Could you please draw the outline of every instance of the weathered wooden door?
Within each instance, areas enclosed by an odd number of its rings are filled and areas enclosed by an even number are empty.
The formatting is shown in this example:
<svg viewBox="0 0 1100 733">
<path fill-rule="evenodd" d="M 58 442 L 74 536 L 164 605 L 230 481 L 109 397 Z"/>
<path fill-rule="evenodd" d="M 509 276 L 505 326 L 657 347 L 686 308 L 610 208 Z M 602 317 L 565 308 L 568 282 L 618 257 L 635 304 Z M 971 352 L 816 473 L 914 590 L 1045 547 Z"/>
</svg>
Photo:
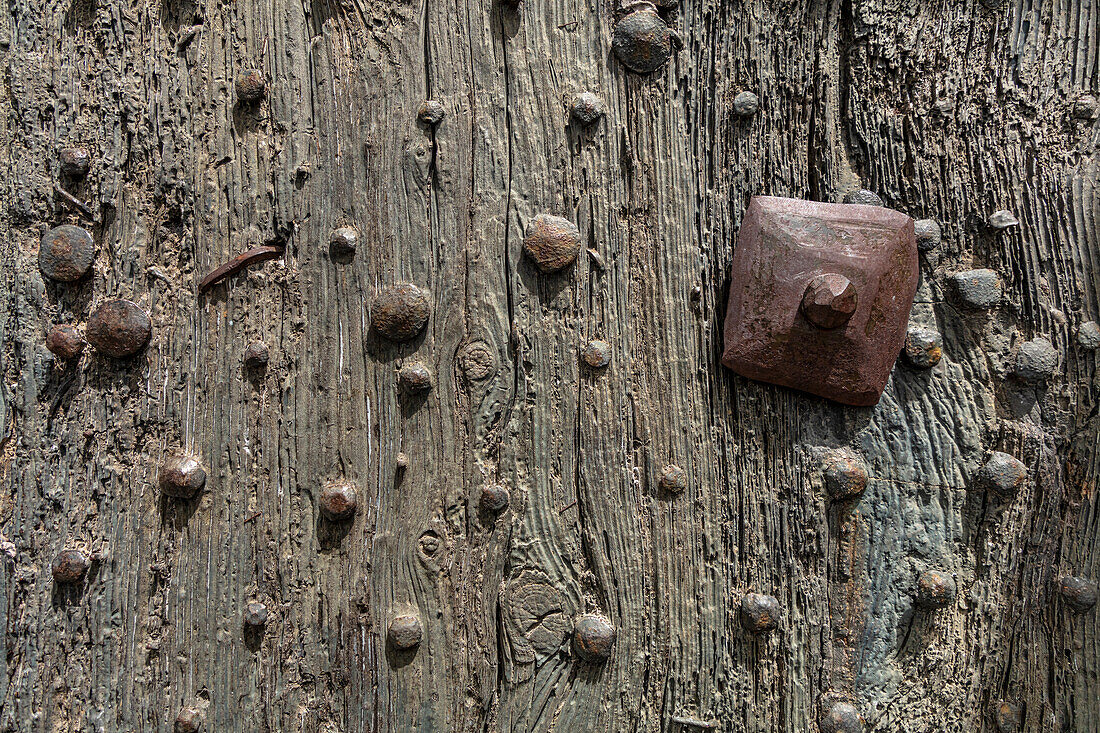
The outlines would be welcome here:
<svg viewBox="0 0 1100 733">
<path fill-rule="evenodd" d="M 685 1 L 665 7 L 557 0 L 475 2 L 18 0 L 0 14 L 2 139 L 0 494 L 0 730 L 9 731 L 824 731 L 865 729 L 883 731 L 1100 731 L 1100 615 L 1087 604 L 1100 570 L 1097 361 L 1100 241 L 1098 2 Z M 877 407 L 854 408 L 736 376 L 719 363 L 734 237 L 753 194 L 836 201 L 859 187 L 877 192 L 888 207 L 938 223 L 943 236 L 922 239 L 921 282 L 910 322 L 940 334 L 943 358 L 929 370 L 898 363 Z M 541 214 L 571 221 L 583 245 L 574 264 L 546 273 L 522 242 Z M 822 472 L 843 448 L 868 475 L 862 496 L 831 499 Z M 740 613 L 748 592 L 776 598 L 779 628 L 752 634 Z M 933 569 L 957 587 L 939 609 L 918 606 L 918 577 Z M 993 450 L 1024 462 L 1020 486 L 980 479 Z M 239 254 L 254 260 L 199 291 L 200 281 Z M 384 302 L 374 298 L 405 282 L 425 295 Z M 952 277 L 981 268 L 997 273 L 990 282 Z"/>
</svg>

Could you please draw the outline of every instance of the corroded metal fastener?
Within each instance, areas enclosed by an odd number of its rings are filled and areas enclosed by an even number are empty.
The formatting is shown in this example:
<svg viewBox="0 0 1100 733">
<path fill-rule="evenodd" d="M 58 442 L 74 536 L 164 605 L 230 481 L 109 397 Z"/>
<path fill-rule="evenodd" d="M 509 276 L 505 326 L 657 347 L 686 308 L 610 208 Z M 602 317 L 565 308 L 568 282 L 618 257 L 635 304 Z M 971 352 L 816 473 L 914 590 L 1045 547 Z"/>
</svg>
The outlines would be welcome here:
<svg viewBox="0 0 1100 733">
<path fill-rule="evenodd" d="M 759 108 L 759 98 L 755 93 L 746 90 L 741 92 L 736 95 L 733 101 L 733 110 L 735 114 L 741 117 L 749 117 L 755 114 Z"/>
<path fill-rule="evenodd" d="M 435 126 L 441 123 L 445 115 L 445 111 L 443 106 L 439 101 L 433 100 L 425 100 L 420 105 L 417 112 L 417 120 L 422 124 L 429 126 Z"/>
<path fill-rule="evenodd" d="M 90 155 L 87 148 L 78 146 L 63 147 L 59 152 L 60 169 L 63 175 L 73 178 L 82 178 L 87 174 L 90 168 Z"/>
<path fill-rule="evenodd" d="M 78 330 L 68 325 L 58 325 L 51 330 L 45 340 L 45 347 L 56 356 L 65 361 L 73 360 L 80 356 L 85 347 L 85 342 Z"/>
<path fill-rule="evenodd" d="M 158 483 L 162 493 L 171 497 L 185 499 L 191 499 L 204 488 L 207 478 L 207 474 L 197 458 L 183 454 L 172 454 L 161 465 L 158 476 Z"/>
<path fill-rule="evenodd" d="M 582 126 L 587 126 L 597 122 L 604 113 L 603 105 L 600 99 L 592 92 L 585 91 L 575 96 L 570 105 L 570 115 L 572 119 Z"/>
<path fill-rule="evenodd" d="M 597 663 L 605 661 L 609 657 L 616 638 L 615 628 L 607 618 L 596 614 L 585 614 L 577 618 L 574 623 L 573 647 L 576 652 L 585 661 Z"/>
<path fill-rule="evenodd" d="M 587 343 L 581 352 L 581 358 L 588 366 L 596 369 L 605 367 L 610 363 L 611 357 L 611 347 L 606 341 L 600 340 L 592 340 Z"/>
<path fill-rule="evenodd" d="M 200 293 L 204 292 L 220 281 L 235 274 L 250 265 L 280 257 L 284 254 L 284 248 L 279 246 L 271 246 L 265 245 L 252 248 L 216 268 L 201 280 L 198 287 Z"/>
<path fill-rule="evenodd" d="M 621 63 L 629 69 L 638 73 L 650 73 L 665 65 L 671 54 L 671 34 L 668 27 L 653 8 L 643 7 L 626 15 L 615 26 L 613 31 L 612 50 Z"/>
<path fill-rule="evenodd" d="M 950 575 L 936 570 L 927 570 L 918 577 L 917 586 L 914 602 L 919 607 L 930 610 L 946 607 L 954 601 L 956 594 L 956 583 Z"/>
<path fill-rule="evenodd" d="M 184 707 L 178 715 L 174 723 L 174 733 L 199 733 L 202 729 L 202 716 L 200 711 L 192 707 Z"/>
<path fill-rule="evenodd" d="M 852 704 L 842 701 L 836 701 L 826 706 L 822 711 L 819 723 L 821 733 L 862 733 L 864 729 L 864 721 L 858 710 Z"/>
<path fill-rule="evenodd" d="M 1036 338 L 1019 345 L 1013 365 L 1012 375 L 1018 380 L 1027 384 L 1040 384 L 1051 378 L 1057 369 L 1059 362 L 1059 354 L 1050 341 L 1044 338 Z"/>
<path fill-rule="evenodd" d="M 1002 700 L 998 700 L 993 703 L 991 707 L 991 716 L 993 719 L 996 730 L 1000 733 L 1020 733 L 1022 728 L 1022 711 L 1018 705 Z"/>
<path fill-rule="evenodd" d="M 393 618 L 388 627 L 387 636 L 389 643 L 396 650 L 405 651 L 418 647 L 423 638 L 423 628 L 419 616 L 415 614 L 402 614 Z"/>
<path fill-rule="evenodd" d="M 373 330 L 386 339 L 396 342 L 408 341 L 418 335 L 427 324 L 430 313 L 430 303 L 427 293 L 415 285 L 408 283 L 400 283 L 384 289 L 373 301 L 371 307 L 371 325 Z"/>
<path fill-rule="evenodd" d="M 268 346 L 263 341 L 254 341 L 246 348 L 243 359 L 246 367 L 255 370 L 260 370 L 267 366 L 270 360 L 270 354 Z"/>
<path fill-rule="evenodd" d="M 494 513 L 503 511 L 510 504 L 510 493 L 505 485 L 499 484 L 490 484 L 483 486 L 481 492 L 480 504 L 482 508 Z"/>
<path fill-rule="evenodd" d="M 1097 584 L 1087 578 L 1076 576 L 1064 576 L 1058 580 L 1058 590 L 1066 603 L 1075 613 L 1083 613 L 1089 611 L 1096 605 L 1098 597 L 1098 589 Z"/>
<path fill-rule="evenodd" d="M 928 252 L 934 249 L 940 244 L 942 237 L 942 233 L 940 225 L 934 220 L 930 219 L 923 219 L 915 221 L 915 234 L 918 250 L 924 252 Z"/>
<path fill-rule="evenodd" d="M 413 362 L 402 366 L 398 373 L 398 385 L 401 390 L 410 394 L 419 394 L 432 390 L 432 376 L 427 367 L 422 362 Z"/>
<path fill-rule="evenodd" d="M 560 271 L 574 262 L 581 248 L 581 236 L 577 227 L 570 221 L 561 217 L 547 214 L 539 214 L 528 223 L 523 244 L 523 250 L 542 272 L 549 273 Z"/>
<path fill-rule="evenodd" d="M 686 488 L 687 476 L 683 468 L 675 464 L 669 464 L 663 468 L 659 477 L 658 484 L 659 489 L 663 492 L 673 494 L 678 494 L 683 492 Z"/>
<path fill-rule="evenodd" d="M 241 103 L 249 104 L 254 103 L 262 99 L 266 93 L 266 82 L 263 74 L 258 70 L 253 69 L 242 72 L 237 78 L 235 82 L 235 87 L 237 98 Z"/>
<path fill-rule="evenodd" d="M 911 326 L 907 332 L 903 353 L 908 364 L 914 368 L 929 369 L 939 363 L 942 357 L 942 338 L 939 332 L 933 329 L 919 326 Z"/>
<path fill-rule="evenodd" d="M 80 582 L 84 577 L 90 565 L 89 557 L 82 551 L 75 549 L 67 549 L 60 552 L 53 561 L 51 569 L 54 581 L 58 583 L 71 584 Z"/>
<path fill-rule="evenodd" d="M 976 487 L 1006 497 L 1012 496 L 1020 489 L 1026 485 L 1028 480 L 1028 469 L 1024 463 L 1012 456 L 1001 452 L 994 451 L 976 474 L 974 481 Z"/>
<path fill-rule="evenodd" d="M 950 278 L 961 303 L 969 308 L 984 309 L 995 306 L 1000 302 L 1002 295 L 1002 285 L 1000 277 L 994 271 L 987 269 L 977 269 L 957 273 Z"/>
<path fill-rule="evenodd" d="M 339 482 L 326 486 L 322 491 L 319 498 L 319 507 L 323 515 L 331 521 L 343 521 L 352 517 L 356 512 L 358 501 L 356 488 L 348 482 Z"/>
<path fill-rule="evenodd" d="M 884 203 L 879 195 L 867 189 L 857 189 L 859 190 L 849 191 L 843 198 L 843 203 L 848 204 L 865 205 L 870 206 L 883 207 Z"/>
<path fill-rule="evenodd" d="M 861 495 L 865 490 L 867 482 L 867 473 L 861 461 L 852 451 L 846 448 L 842 448 L 831 452 L 826 458 L 823 465 L 823 475 L 826 488 L 830 496 L 836 500 L 842 500 Z"/>
<path fill-rule="evenodd" d="M 723 364 L 743 376 L 798 389 L 846 404 L 867 406 L 877 404 L 902 347 L 918 277 L 918 262 L 912 218 L 887 208 L 821 203 L 770 197 L 753 197 L 737 236 L 724 329 Z"/>
<path fill-rule="evenodd" d="M 91 234 L 83 228 L 75 225 L 64 224 L 49 230 L 41 238 L 39 252 L 39 266 L 43 275 L 52 280 L 59 282 L 74 282 L 83 278 L 91 268 L 95 257 L 95 245 Z"/>
<path fill-rule="evenodd" d="M 1094 321 L 1086 321 L 1079 326 L 1077 336 L 1078 345 L 1083 349 L 1093 351 L 1100 349 L 1100 324 Z"/>
<path fill-rule="evenodd" d="M 254 600 L 247 603 L 243 619 L 245 625 L 249 627 L 256 628 L 264 626 L 267 622 L 269 617 L 269 612 L 265 604 L 259 601 Z"/>
<path fill-rule="evenodd" d="M 104 302 L 93 312 L 86 325 L 86 339 L 97 351 L 108 356 L 121 359 L 135 354 L 145 347 L 151 336 L 151 322 L 147 313 L 130 300 L 116 299 Z"/>
<path fill-rule="evenodd" d="M 761 634 L 769 632 L 777 628 L 781 615 L 781 607 L 778 600 L 774 596 L 756 593 L 747 593 L 741 598 L 740 613 L 740 622 L 745 630 L 754 634 Z"/>
<path fill-rule="evenodd" d="M 335 228 L 330 237 L 330 254 L 334 259 L 341 260 L 347 260 L 354 256 L 357 248 L 358 238 L 358 232 L 354 228 L 347 226 Z"/>
</svg>

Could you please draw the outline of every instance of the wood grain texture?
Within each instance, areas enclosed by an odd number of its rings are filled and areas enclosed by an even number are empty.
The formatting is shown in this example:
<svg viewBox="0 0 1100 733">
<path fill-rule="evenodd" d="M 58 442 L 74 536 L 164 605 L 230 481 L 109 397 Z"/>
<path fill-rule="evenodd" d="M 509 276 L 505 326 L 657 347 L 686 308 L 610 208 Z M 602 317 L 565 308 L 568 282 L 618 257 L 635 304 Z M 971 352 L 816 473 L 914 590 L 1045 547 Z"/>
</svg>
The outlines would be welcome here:
<svg viewBox="0 0 1100 733">
<path fill-rule="evenodd" d="M 1100 730 L 1100 613 L 1070 614 L 1053 589 L 1063 573 L 1100 579 L 1098 357 L 1076 345 L 1076 326 L 1100 315 L 1100 122 L 1072 114 L 1079 97 L 1100 94 L 1100 3 L 920 3 L 900 0 L 695 2 L 660 11 L 676 35 L 672 61 L 652 76 L 627 73 L 610 52 L 619 6 L 604 2 L 370 3 L 363 0 L 210 4 L 19 0 L 0 13 L 0 160 L 6 172 L 0 218 L 0 476 L 1 731 L 169 731 L 180 709 L 196 706 L 211 731 L 689 731 L 698 720 L 724 731 L 815 731 L 823 699 L 850 699 L 876 731 L 993 731 L 992 701 L 1020 704 L 1026 731 Z M 929 373 L 898 365 L 877 408 L 853 409 L 737 377 L 720 366 L 721 332 L 735 234 L 750 196 L 761 194 L 834 201 L 863 185 L 895 209 L 942 224 L 943 244 L 921 259 L 922 280 L 911 320 L 943 333 L 945 359 Z M 87 351 L 77 364 L 61 365 L 42 345 L 53 323 L 83 324 L 98 302 L 127 297 L 149 310 L 155 329 L 147 351 L 123 363 Z M 88 226 L 98 243 L 93 276 L 73 286 L 45 281 L 37 269 L 38 237 L 64 221 Z M 428 290 L 433 309 L 425 332 L 395 346 L 370 331 L 370 302 L 381 288 L 404 281 Z M 577 224 L 588 251 L 560 275 L 543 275 L 521 252 L 527 222 L 545 212 Z M 819 467 L 827 450 L 849 445 L 868 466 L 868 490 L 851 505 L 827 500 Z M 160 497 L 155 481 L 161 459 L 178 449 L 200 456 L 209 475 L 204 493 L 190 502 Z M 1029 487 L 1007 500 L 973 490 L 971 478 L 990 449 L 1017 455 L 1030 467 Z M 1039 335 L 1055 343 L 1062 360 L 1049 386 L 1021 388 L 1008 375 L 1017 344 Z M 988 313 L 960 308 L 947 277 L 979 266 L 1001 274 L 1005 298 Z M 618 636 L 605 665 L 582 664 L 569 645 L 575 616 L 605 614 Z M 917 574 L 932 567 L 954 575 L 960 592 L 951 607 L 928 615 L 912 606 Z M 753 638 L 737 620 L 742 594 L 774 594 L 785 610 L 778 632 Z M 335 479 L 356 485 L 360 508 L 350 525 L 322 519 L 316 498 Z M 200 279 L 237 254 L 258 246 L 286 247 L 284 257 L 248 268 L 198 294 Z M 87 581 L 73 589 L 53 584 L 49 563 L 68 546 L 94 556 Z M 390 619 L 418 612 L 425 638 L 413 656 L 386 647 Z M 91 148 L 92 171 L 79 183 L 60 178 L 57 149 L 71 143 Z M 420 399 L 398 393 L 396 371 L 410 360 L 428 365 L 435 388 Z M 602 98 L 607 115 L 590 129 L 569 122 L 568 101 L 586 89 Z M 260 105 L 236 104 L 234 78 L 255 67 L 268 79 Z M 348 264 L 329 257 L 329 234 L 340 225 L 358 229 L 358 251 Z M 577 355 L 593 337 L 612 344 L 611 365 L 593 371 Z M 244 633 L 244 607 L 257 598 L 272 611 L 262 636 Z M 497 516 L 478 502 L 484 485 L 506 485 L 512 503 Z M 686 469 L 685 493 L 661 493 L 657 479 L 667 463 Z M 272 353 L 264 372 L 243 369 L 244 350 L 259 339 Z M 736 117 L 731 102 L 745 88 L 761 97 L 755 117 Z M 441 101 L 447 115 L 436 128 L 417 123 L 424 99 Z M 998 233 L 985 223 L 996 209 L 1011 209 L 1021 226 Z M 57 184 L 90 209 L 91 218 L 54 190 Z"/>
</svg>

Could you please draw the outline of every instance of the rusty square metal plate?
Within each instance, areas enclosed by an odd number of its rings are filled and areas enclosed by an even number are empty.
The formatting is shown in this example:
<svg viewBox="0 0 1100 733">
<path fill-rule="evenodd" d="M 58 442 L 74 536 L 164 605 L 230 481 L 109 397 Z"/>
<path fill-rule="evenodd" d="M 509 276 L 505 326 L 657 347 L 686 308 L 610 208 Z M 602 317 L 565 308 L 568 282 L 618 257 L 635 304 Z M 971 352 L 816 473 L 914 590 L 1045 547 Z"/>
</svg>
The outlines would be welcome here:
<svg viewBox="0 0 1100 733">
<path fill-rule="evenodd" d="M 913 220 L 901 212 L 874 206 L 823 203 L 772 197 L 753 197 L 738 234 L 724 332 L 723 363 L 737 373 L 750 378 L 794 388 L 846 404 L 866 406 L 877 404 L 904 342 L 909 314 L 918 283 L 918 263 Z"/>
</svg>

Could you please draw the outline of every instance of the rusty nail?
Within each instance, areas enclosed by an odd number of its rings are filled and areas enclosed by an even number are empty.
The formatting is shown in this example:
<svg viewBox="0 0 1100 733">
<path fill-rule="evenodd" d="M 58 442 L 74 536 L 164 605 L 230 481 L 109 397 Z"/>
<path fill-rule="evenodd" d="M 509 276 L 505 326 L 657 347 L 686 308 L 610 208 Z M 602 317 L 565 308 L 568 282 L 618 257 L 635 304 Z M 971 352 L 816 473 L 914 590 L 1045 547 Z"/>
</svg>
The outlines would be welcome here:
<svg viewBox="0 0 1100 733">
<path fill-rule="evenodd" d="M 741 92 L 736 95 L 733 101 L 733 109 L 734 113 L 741 117 L 749 117 L 753 115 L 758 111 L 759 105 L 759 98 L 755 93 L 746 90 Z"/>
<path fill-rule="evenodd" d="M 243 359 L 245 366 L 250 369 L 257 370 L 262 369 L 268 365 L 270 358 L 269 350 L 266 344 L 261 341 L 254 341 L 246 348 Z"/>
<path fill-rule="evenodd" d="M 603 106 L 599 98 L 591 92 L 585 91 L 575 96 L 570 105 L 570 112 L 571 118 L 583 126 L 587 126 L 597 122 L 604 113 Z"/>
<path fill-rule="evenodd" d="M 68 325 L 57 325 L 50 331 L 45 340 L 45 345 L 47 349 L 59 358 L 65 361 L 73 360 L 80 356 L 85 347 L 85 341 L 76 329 Z"/>
<path fill-rule="evenodd" d="M 417 120 L 422 124 L 428 126 L 436 126 L 442 121 L 445 115 L 445 111 L 443 106 L 439 101 L 433 100 L 425 100 L 420 105 L 417 112 Z"/>
<path fill-rule="evenodd" d="M 256 512 L 250 516 L 243 521 L 244 524 L 250 523 L 262 516 L 262 512 Z"/>
<path fill-rule="evenodd" d="M 327 519 L 333 522 L 347 520 L 353 516 L 357 508 L 357 492 L 354 486 L 346 482 L 337 482 L 325 487 L 320 494 L 319 503 L 320 510 Z"/>
<path fill-rule="evenodd" d="M 387 636 L 389 643 L 396 651 L 408 651 L 418 646 L 423 638 L 423 628 L 419 616 L 415 614 L 402 614 L 393 618 L 388 627 Z"/>
<path fill-rule="evenodd" d="M 199 733 L 202 728 L 202 721 L 201 712 L 195 708 L 191 707 L 184 707 L 178 715 L 174 723 L 174 733 Z"/>
<path fill-rule="evenodd" d="M 49 279 L 60 282 L 76 282 L 87 274 L 93 264 L 95 256 L 95 246 L 91 234 L 82 227 L 68 224 L 64 224 L 49 230 L 41 238 L 39 252 L 39 266 L 42 273 Z"/>
<path fill-rule="evenodd" d="M 162 493 L 169 497 L 185 499 L 191 499 L 204 488 L 207 477 L 206 471 L 195 457 L 180 453 L 169 456 L 162 464 L 159 471 L 158 482 Z"/>
<path fill-rule="evenodd" d="M 992 705 L 992 717 L 996 728 L 999 733 L 1019 733 L 1022 725 L 1022 719 L 1021 710 L 1018 705 L 1002 700 L 997 700 Z"/>
<path fill-rule="evenodd" d="M 918 607 L 930 610 L 946 607 L 954 601 L 956 594 L 956 583 L 950 575 L 936 570 L 927 570 L 919 576 L 917 582 L 917 589 L 914 601 Z"/>
<path fill-rule="evenodd" d="M 130 300 L 114 299 L 105 302 L 94 311 L 86 324 L 86 339 L 97 351 L 115 358 L 123 358 L 133 355 L 145 347 L 151 337 L 151 322 L 148 314 Z"/>
<path fill-rule="evenodd" d="M 855 287 L 848 278 L 838 274 L 823 274 L 812 278 L 805 290 L 801 303 L 802 313 L 810 322 L 822 329 L 835 329 L 847 323 L 857 308 L 858 296 Z"/>
<path fill-rule="evenodd" d="M 941 228 L 935 220 L 931 219 L 916 220 L 914 225 L 916 241 L 918 249 L 923 252 L 928 252 L 936 248 L 940 243 L 942 236 Z"/>
<path fill-rule="evenodd" d="M 73 178 L 80 178 L 86 175 L 90 168 L 90 155 L 87 148 L 74 146 L 62 148 L 59 152 L 60 169 L 64 175 Z"/>
<path fill-rule="evenodd" d="M 678 494 L 682 492 L 686 489 L 686 472 L 679 465 L 673 464 L 668 464 L 662 470 L 658 482 L 659 489 L 664 492 L 671 494 Z"/>
<path fill-rule="evenodd" d="M 552 273 L 560 271 L 574 262 L 581 247 L 581 236 L 577 227 L 570 221 L 561 217 L 547 214 L 538 214 L 528 224 L 523 242 L 523 249 L 525 253 L 543 273 Z"/>
<path fill-rule="evenodd" d="M 576 652 L 583 660 L 596 663 L 603 662 L 609 657 L 616 638 L 615 628 L 607 618 L 596 614 L 584 614 L 575 619 L 573 645 Z"/>
<path fill-rule="evenodd" d="M 831 453 L 826 459 L 823 466 L 823 472 L 826 489 L 831 497 L 837 501 L 861 495 L 866 488 L 867 478 L 866 470 L 853 452 L 846 448 L 842 448 Z"/>
<path fill-rule="evenodd" d="M 284 254 L 284 247 L 264 245 L 252 248 L 236 256 L 229 261 L 217 267 L 201 280 L 198 286 L 198 292 L 203 293 L 221 280 L 233 275 L 249 265 L 277 258 Z"/>
<path fill-rule="evenodd" d="M 430 313 L 430 304 L 427 294 L 417 286 L 409 283 L 402 283 L 385 288 L 374 300 L 371 307 L 372 316 L 371 325 L 376 332 L 390 341 L 399 342 L 407 341 L 418 335 L 426 326 Z"/>
<path fill-rule="evenodd" d="M 487 510 L 494 513 L 503 511 L 509 505 L 510 499 L 510 494 L 506 486 L 499 484 L 490 484 L 483 486 L 481 493 L 480 506 Z"/>
<path fill-rule="evenodd" d="M 836 701 L 826 707 L 822 712 L 820 723 L 821 733 L 861 733 L 864 729 L 864 721 L 858 710 L 848 702 Z"/>
<path fill-rule="evenodd" d="M 1050 341 L 1044 338 L 1036 338 L 1020 344 L 1014 361 L 1012 373 L 1015 378 L 1024 383 L 1034 385 L 1043 383 L 1052 377 L 1057 369 L 1059 362 L 1059 354 Z"/>
<path fill-rule="evenodd" d="M 236 79 L 235 86 L 238 101 L 244 104 L 249 104 L 254 103 L 260 100 L 265 96 L 266 90 L 266 82 L 264 76 L 260 71 L 254 69 L 242 72 Z"/>
<path fill-rule="evenodd" d="M 78 199 L 59 185 L 55 184 L 53 190 L 68 203 L 82 213 L 87 219 L 94 219 L 94 215 L 90 208 L 85 203 Z"/>
<path fill-rule="evenodd" d="M 269 612 L 265 604 L 259 601 L 253 601 L 247 602 L 243 620 L 246 626 L 254 628 L 262 627 L 267 623 L 269 616 Z"/>
<path fill-rule="evenodd" d="M 1001 452 L 994 451 L 977 473 L 975 477 L 976 486 L 981 489 L 993 492 L 1001 496 L 1012 496 L 1028 482 L 1028 469 L 1023 463 L 1014 457 Z"/>
<path fill-rule="evenodd" d="M 1058 580 L 1058 589 L 1066 603 L 1074 612 L 1079 613 L 1087 612 L 1097 604 L 1098 590 L 1096 583 L 1086 578 L 1077 576 L 1064 576 Z"/>
<path fill-rule="evenodd" d="M 1000 302 L 1002 295 L 1002 283 L 996 272 L 988 269 L 978 269 L 956 273 L 950 277 L 955 290 L 961 302 L 969 308 L 982 309 L 993 307 Z"/>
<path fill-rule="evenodd" d="M 593 340 L 588 342 L 582 350 L 581 354 L 582 360 L 590 367 L 596 369 L 606 367 L 609 363 L 611 359 L 611 347 L 606 341 L 600 340 Z"/>
<path fill-rule="evenodd" d="M 756 593 L 747 593 L 741 598 L 740 613 L 740 621 L 744 629 L 754 634 L 760 634 L 772 631 L 777 628 L 781 615 L 781 608 L 778 600 L 774 596 Z"/>
<path fill-rule="evenodd" d="M 639 73 L 650 73 L 665 65 L 672 52 L 671 34 L 668 27 L 653 8 L 643 6 L 622 18 L 613 29 L 612 50 L 620 62 L 630 70 Z"/>
<path fill-rule="evenodd" d="M 883 207 L 885 202 L 875 193 L 867 189 L 858 189 L 847 193 L 843 198 L 843 203 L 848 204 Z"/>
<path fill-rule="evenodd" d="M 52 568 L 52 575 L 55 582 L 66 584 L 75 584 L 82 580 L 86 573 L 90 564 L 88 556 L 82 551 L 75 549 L 67 549 L 60 552 L 53 561 Z"/>
<path fill-rule="evenodd" d="M 934 367 L 942 359 L 942 338 L 938 331 L 925 327 L 913 326 L 908 329 L 903 353 L 908 364 L 914 368 L 927 369 Z"/>
<path fill-rule="evenodd" d="M 334 260 L 345 262 L 350 260 L 356 252 L 358 240 L 358 233 L 354 228 L 345 226 L 337 228 L 331 233 L 330 240 L 330 254 Z"/>
<path fill-rule="evenodd" d="M 418 394 L 432 390 L 432 380 L 431 373 L 425 365 L 419 362 L 414 362 L 402 366 L 398 373 L 398 384 L 400 389 L 409 394 Z"/>
</svg>

